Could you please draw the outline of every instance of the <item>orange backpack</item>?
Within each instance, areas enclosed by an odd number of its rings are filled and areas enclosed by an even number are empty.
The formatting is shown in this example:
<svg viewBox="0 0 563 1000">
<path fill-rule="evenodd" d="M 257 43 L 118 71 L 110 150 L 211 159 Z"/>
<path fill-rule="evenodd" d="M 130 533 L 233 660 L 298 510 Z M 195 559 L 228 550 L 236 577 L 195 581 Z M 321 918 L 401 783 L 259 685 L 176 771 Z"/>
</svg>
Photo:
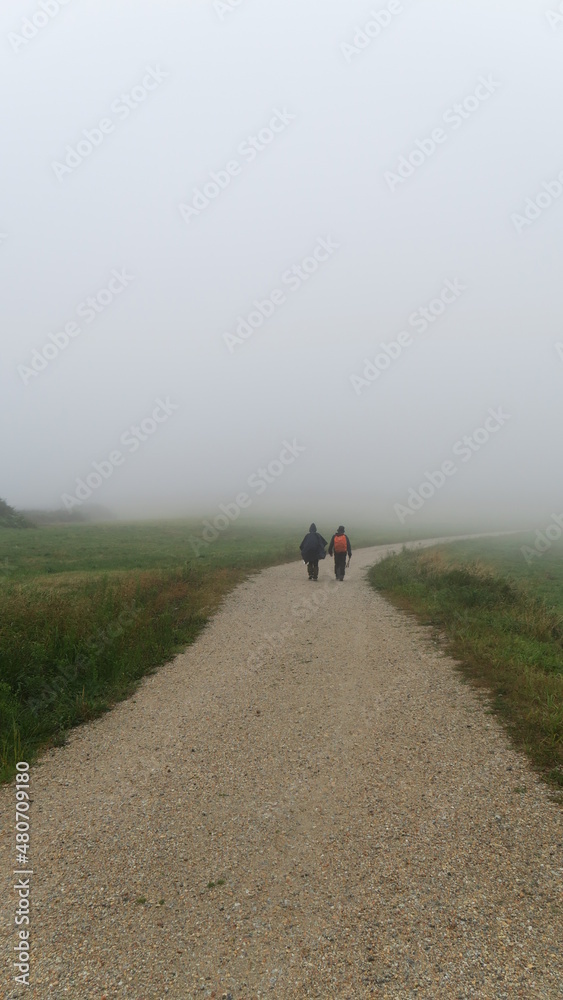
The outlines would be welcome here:
<svg viewBox="0 0 563 1000">
<path fill-rule="evenodd" d="M 336 534 L 334 538 L 334 553 L 343 553 L 347 552 L 347 541 L 345 533 L 340 535 Z"/>
</svg>

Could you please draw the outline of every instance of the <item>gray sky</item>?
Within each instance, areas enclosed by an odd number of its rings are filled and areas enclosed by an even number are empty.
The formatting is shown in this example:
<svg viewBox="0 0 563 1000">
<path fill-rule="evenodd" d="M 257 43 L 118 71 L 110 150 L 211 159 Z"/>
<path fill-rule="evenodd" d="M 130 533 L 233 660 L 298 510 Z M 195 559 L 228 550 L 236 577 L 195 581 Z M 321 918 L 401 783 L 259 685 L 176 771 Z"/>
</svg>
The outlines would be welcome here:
<svg viewBox="0 0 563 1000">
<path fill-rule="evenodd" d="M 77 482 L 90 475 L 91 499 L 122 515 L 216 513 L 243 491 L 256 515 L 286 509 L 310 517 L 353 518 L 366 513 L 398 525 L 409 495 L 450 460 L 454 466 L 419 508 L 401 517 L 414 529 L 428 518 L 489 514 L 534 526 L 563 508 L 563 481 L 559 442 L 563 392 L 563 332 L 560 307 L 563 156 L 559 125 L 563 100 L 563 15 L 547 17 L 557 0 L 426 0 L 380 3 L 286 0 L 165 1 L 148 0 L 71 0 L 58 8 L 57 0 L 28 0 L 0 8 L 3 80 L 0 245 L 2 332 L 2 495 L 16 507 L 78 507 Z M 455 444 L 485 425 L 477 451 Z M 263 490 L 248 478 L 274 462 Z"/>
</svg>

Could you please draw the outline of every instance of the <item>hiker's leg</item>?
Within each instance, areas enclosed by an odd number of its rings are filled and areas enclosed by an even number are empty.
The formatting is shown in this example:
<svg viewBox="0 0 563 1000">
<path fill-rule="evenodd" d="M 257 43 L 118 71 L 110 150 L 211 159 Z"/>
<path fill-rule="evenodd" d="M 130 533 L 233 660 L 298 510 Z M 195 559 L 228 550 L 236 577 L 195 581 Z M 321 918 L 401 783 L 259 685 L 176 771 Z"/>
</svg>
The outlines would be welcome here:
<svg viewBox="0 0 563 1000">
<path fill-rule="evenodd" d="M 318 560 L 313 562 L 313 580 L 317 580 L 318 578 L 319 565 Z"/>
<path fill-rule="evenodd" d="M 314 563 L 310 560 L 307 564 L 308 575 L 309 579 L 313 579 L 314 567 Z"/>
</svg>

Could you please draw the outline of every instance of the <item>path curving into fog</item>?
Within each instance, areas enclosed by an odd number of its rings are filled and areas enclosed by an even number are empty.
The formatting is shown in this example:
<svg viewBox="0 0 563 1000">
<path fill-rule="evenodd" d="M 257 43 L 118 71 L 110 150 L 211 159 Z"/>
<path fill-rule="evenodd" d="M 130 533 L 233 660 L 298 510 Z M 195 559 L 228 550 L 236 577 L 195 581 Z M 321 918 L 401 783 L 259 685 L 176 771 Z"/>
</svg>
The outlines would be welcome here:
<svg viewBox="0 0 563 1000">
<path fill-rule="evenodd" d="M 563 815 L 523 758 L 511 749 L 498 724 L 431 639 L 429 630 L 392 608 L 365 580 L 366 571 L 390 546 L 355 551 L 345 583 L 335 583 L 328 558 L 315 585 L 299 562 L 268 569 L 236 588 L 195 645 L 144 682 L 135 696 L 95 722 L 73 732 L 66 747 L 49 752 L 32 773 L 32 986 L 24 995 L 35 998 L 135 998 L 316 998 L 326 1000 L 361 997 L 560 998 L 563 979 Z M 16 894 L 10 891 L 2 907 L 3 975 L 9 967 Z M 0 789 L 2 830 L 12 825 L 14 788 Z M 11 841 L 3 835 L 0 859 L 10 887 L 14 862 Z M 23 996 L 4 979 L 2 997 Z"/>
</svg>

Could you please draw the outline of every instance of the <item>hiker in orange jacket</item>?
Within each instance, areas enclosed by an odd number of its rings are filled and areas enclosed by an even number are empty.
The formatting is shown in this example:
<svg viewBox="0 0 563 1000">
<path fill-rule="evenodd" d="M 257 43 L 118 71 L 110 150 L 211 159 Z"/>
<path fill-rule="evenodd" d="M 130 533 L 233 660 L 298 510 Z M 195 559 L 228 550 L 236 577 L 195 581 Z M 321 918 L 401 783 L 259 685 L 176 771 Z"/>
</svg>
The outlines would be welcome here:
<svg viewBox="0 0 563 1000">
<path fill-rule="evenodd" d="M 344 525 L 340 525 L 337 532 L 332 536 L 328 550 L 328 556 L 334 555 L 335 576 L 337 581 L 343 581 L 345 573 L 346 563 L 346 558 L 348 555 L 348 565 L 352 554 L 351 545 L 348 537 L 345 533 Z"/>
</svg>

